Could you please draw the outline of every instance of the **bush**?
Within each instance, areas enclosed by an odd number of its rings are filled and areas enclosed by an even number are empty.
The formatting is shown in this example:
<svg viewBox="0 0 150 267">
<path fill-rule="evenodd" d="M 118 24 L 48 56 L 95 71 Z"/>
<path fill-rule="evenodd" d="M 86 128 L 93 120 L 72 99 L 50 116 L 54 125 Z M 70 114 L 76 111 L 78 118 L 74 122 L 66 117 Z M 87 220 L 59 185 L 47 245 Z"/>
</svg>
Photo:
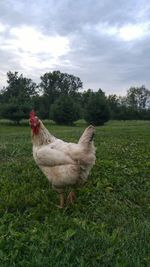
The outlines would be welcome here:
<svg viewBox="0 0 150 267">
<path fill-rule="evenodd" d="M 100 90 L 98 92 L 92 93 L 89 99 L 85 109 L 85 116 L 84 116 L 86 121 L 91 124 L 96 125 L 102 125 L 109 120 L 110 114 L 108 104 L 107 105 L 107 100 L 104 93 Z"/>
<path fill-rule="evenodd" d="M 70 125 L 74 123 L 73 122 L 79 119 L 79 109 L 77 105 L 76 105 L 71 97 L 67 96 L 61 96 L 51 107 L 50 114 L 50 118 L 56 122 L 58 124 Z"/>
<path fill-rule="evenodd" d="M 22 119 L 24 119 L 29 117 L 29 113 L 31 109 L 31 106 L 27 104 L 22 105 L 10 103 L 11 104 L 3 104 L 2 107 L 1 114 L 2 118 L 9 119 L 17 123 L 18 125 L 20 121 Z"/>
</svg>

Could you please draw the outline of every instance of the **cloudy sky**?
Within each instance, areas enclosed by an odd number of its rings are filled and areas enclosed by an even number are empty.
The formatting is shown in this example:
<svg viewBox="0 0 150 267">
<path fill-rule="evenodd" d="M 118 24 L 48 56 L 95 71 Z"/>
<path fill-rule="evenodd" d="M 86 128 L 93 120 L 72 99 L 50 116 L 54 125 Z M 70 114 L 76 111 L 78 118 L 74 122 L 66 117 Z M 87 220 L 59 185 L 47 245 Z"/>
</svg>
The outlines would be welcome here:
<svg viewBox="0 0 150 267">
<path fill-rule="evenodd" d="M 85 89 L 90 88 L 96 90 L 102 88 L 107 94 L 114 93 L 123 95 L 130 86 L 139 86 L 143 84 L 150 89 L 150 77 L 149 73 L 150 67 L 150 0 L 144 0 L 68 0 L 0 0 L 0 88 L 6 84 L 6 74 L 9 70 L 21 73 L 39 83 L 39 77 L 46 72 L 56 70 L 72 74 L 81 78 Z"/>
</svg>

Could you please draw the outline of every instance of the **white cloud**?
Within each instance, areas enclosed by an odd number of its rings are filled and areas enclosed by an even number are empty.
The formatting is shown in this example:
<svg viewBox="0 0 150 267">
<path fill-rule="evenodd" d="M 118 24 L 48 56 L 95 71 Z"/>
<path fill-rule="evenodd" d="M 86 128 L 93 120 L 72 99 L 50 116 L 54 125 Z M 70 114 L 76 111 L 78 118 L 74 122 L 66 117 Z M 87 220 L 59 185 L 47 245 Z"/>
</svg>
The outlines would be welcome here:
<svg viewBox="0 0 150 267">
<path fill-rule="evenodd" d="M 109 36 L 117 34 L 118 31 L 116 26 L 111 26 L 107 24 L 109 23 L 99 23 L 95 25 L 95 30 L 100 34 L 107 35 L 111 35 Z"/>
<path fill-rule="evenodd" d="M 1 33 L 5 32 L 8 26 L 0 22 L 0 33 Z"/>
<path fill-rule="evenodd" d="M 64 55 L 70 51 L 69 43 L 69 39 L 66 37 L 57 35 L 53 36 L 44 35 L 43 33 L 39 31 L 35 28 L 27 26 L 23 26 L 19 27 L 14 27 L 9 30 L 9 37 L 5 40 L 1 38 L 1 48 L 5 51 L 11 51 L 14 55 L 14 62 L 17 56 L 19 64 L 25 69 L 32 68 L 40 68 L 51 67 L 59 62 L 59 58 Z"/>
<path fill-rule="evenodd" d="M 134 24 L 136 25 L 129 24 L 122 27 L 118 30 L 119 37 L 121 38 L 125 41 L 132 41 L 143 38 L 145 36 L 149 34 L 150 32 L 150 28 L 149 30 L 150 23 L 141 23 L 139 24 Z"/>
<path fill-rule="evenodd" d="M 117 38 L 119 38 L 118 37 L 124 41 L 132 41 L 140 39 L 150 34 L 150 23 L 148 22 L 143 22 L 145 23 L 131 24 L 127 24 L 120 27 L 113 25 L 115 26 L 111 26 L 107 23 L 99 23 L 95 25 L 95 29 L 99 34 L 104 35 L 113 36 Z M 85 27 L 88 29 L 89 31 L 89 27 Z M 90 29 L 91 31 L 91 28 Z"/>
<path fill-rule="evenodd" d="M 58 57 L 65 54 L 68 51 L 69 47 L 69 42 L 67 38 L 56 35 L 57 36 L 48 36 L 41 33 L 41 32 L 34 28 L 27 26 L 23 26 L 19 28 L 12 28 L 10 32 L 12 36 L 11 44 L 15 47 L 21 48 L 23 51 L 33 53 L 33 54 L 38 53 L 46 52 L 50 54 L 54 57 Z"/>
</svg>

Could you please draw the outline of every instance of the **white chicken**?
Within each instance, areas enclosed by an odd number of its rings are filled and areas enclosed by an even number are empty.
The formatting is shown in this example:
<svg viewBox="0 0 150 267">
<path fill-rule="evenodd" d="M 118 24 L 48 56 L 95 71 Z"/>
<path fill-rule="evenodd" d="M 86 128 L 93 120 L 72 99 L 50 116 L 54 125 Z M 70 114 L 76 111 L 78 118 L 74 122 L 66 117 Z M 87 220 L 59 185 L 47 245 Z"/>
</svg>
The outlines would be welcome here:
<svg viewBox="0 0 150 267">
<path fill-rule="evenodd" d="M 53 188 L 60 194 L 60 203 L 59 207 L 63 209 L 65 202 L 64 195 L 64 191 L 66 187 L 80 186 L 85 183 L 88 177 L 90 171 L 95 162 L 95 148 L 93 143 L 94 129 L 93 125 L 86 128 L 80 139 L 78 143 L 71 143 L 65 142 L 53 136 L 49 132 L 45 127 L 40 119 L 35 115 L 34 110 L 30 114 L 30 125 L 32 132 L 33 156 L 36 163 L 51 183 Z M 67 202 L 73 203 L 75 199 L 75 194 L 72 190 L 67 197 Z"/>
</svg>

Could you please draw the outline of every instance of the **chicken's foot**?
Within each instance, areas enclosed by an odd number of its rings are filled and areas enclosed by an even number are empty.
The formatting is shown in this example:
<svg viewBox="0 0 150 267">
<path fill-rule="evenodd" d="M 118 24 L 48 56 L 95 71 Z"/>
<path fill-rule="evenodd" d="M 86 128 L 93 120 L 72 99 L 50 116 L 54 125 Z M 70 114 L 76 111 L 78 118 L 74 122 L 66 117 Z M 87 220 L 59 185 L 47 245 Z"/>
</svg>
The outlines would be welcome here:
<svg viewBox="0 0 150 267">
<path fill-rule="evenodd" d="M 76 198 L 76 196 L 74 192 L 72 190 L 68 195 L 67 199 L 67 203 L 69 203 L 73 204 L 75 202 Z"/>
<path fill-rule="evenodd" d="M 61 193 L 59 194 L 60 198 L 60 205 L 57 205 L 57 207 L 62 209 L 63 207 L 64 209 L 64 201 L 65 203 L 64 193 Z"/>
</svg>

